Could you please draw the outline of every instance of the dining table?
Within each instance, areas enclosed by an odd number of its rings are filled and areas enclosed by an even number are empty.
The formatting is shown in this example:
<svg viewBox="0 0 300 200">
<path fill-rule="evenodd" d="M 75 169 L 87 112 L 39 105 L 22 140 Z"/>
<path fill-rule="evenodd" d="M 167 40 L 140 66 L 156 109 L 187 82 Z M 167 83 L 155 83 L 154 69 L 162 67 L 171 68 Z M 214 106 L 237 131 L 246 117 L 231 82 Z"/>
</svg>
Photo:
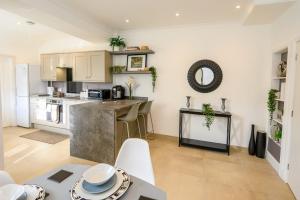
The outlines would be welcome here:
<svg viewBox="0 0 300 200">
<path fill-rule="evenodd" d="M 43 175 L 34 178 L 24 183 L 24 184 L 37 185 L 43 187 L 49 195 L 45 200 L 72 200 L 70 193 L 71 190 L 77 181 L 81 178 L 83 173 L 92 166 L 87 165 L 73 164 L 67 164 L 50 171 Z M 137 200 L 144 199 L 140 196 L 147 197 L 148 199 L 159 200 L 166 200 L 167 198 L 166 192 L 151 184 L 143 180 L 132 175 L 130 175 L 131 184 L 126 193 L 119 198 L 121 200 Z M 67 178 L 59 183 L 49 179 L 48 178 L 62 170 L 64 170 L 73 173 Z"/>
</svg>

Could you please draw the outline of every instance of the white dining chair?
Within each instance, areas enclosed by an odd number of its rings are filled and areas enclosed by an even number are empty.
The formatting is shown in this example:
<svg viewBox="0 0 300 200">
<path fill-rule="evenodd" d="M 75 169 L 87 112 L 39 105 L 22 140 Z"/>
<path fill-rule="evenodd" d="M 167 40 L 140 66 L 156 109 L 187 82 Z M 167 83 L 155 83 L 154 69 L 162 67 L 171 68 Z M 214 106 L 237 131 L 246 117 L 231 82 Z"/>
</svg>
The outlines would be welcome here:
<svg viewBox="0 0 300 200">
<path fill-rule="evenodd" d="M 131 175 L 132 175 L 145 181 L 153 185 L 155 185 L 155 180 L 153 170 L 150 153 L 148 142 L 142 139 L 132 138 L 126 140 L 125 141 L 122 145 L 116 160 L 115 165 L 116 168 L 120 168 L 124 170 Z"/>
<path fill-rule="evenodd" d="M 8 184 L 14 184 L 15 182 L 12 178 L 7 172 L 3 171 L 0 170 L 0 187 L 5 185 Z"/>
</svg>

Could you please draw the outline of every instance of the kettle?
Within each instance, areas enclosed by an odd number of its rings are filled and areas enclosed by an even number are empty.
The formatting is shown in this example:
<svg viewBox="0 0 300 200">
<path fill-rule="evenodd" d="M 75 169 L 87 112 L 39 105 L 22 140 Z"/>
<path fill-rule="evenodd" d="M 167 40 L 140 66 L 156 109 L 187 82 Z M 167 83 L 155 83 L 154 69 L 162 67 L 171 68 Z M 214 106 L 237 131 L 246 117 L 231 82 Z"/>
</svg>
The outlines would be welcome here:
<svg viewBox="0 0 300 200">
<path fill-rule="evenodd" d="M 120 85 L 117 85 L 113 87 L 112 90 L 112 99 L 124 99 L 125 93 L 125 89 L 124 87 Z"/>
</svg>

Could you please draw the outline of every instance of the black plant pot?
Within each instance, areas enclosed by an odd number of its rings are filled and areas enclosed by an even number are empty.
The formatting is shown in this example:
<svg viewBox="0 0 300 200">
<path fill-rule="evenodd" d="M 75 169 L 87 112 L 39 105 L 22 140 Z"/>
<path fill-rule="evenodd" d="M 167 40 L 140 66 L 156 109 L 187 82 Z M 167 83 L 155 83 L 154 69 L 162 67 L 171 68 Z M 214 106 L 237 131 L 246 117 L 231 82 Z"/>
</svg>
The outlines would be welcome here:
<svg viewBox="0 0 300 200">
<path fill-rule="evenodd" d="M 265 158 L 266 146 L 266 134 L 267 133 L 258 131 L 257 133 L 256 142 L 256 156 L 260 158 Z"/>
<path fill-rule="evenodd" d="M 255 134 L 254 136 L 255 126 L 253 123 L 251 126 L 251 135 L 249 143 L 248 150 L 249 155 L 255 155 L 256 151 Z"/>
</svg>

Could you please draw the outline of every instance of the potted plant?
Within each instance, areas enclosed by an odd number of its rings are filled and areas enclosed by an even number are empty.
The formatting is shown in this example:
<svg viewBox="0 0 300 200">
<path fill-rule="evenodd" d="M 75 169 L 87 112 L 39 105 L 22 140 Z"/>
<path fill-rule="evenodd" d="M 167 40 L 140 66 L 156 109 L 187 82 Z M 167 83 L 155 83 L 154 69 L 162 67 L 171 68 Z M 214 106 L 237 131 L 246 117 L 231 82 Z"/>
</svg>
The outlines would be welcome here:
<svg viewBox="0 0 300 200">
<path fill-rule="evenodd" d="M 276 128 L 274 132 L 274 137 L 275 141 L 280 142 L 282 138 L 282 129 L 277 125 L 275 125 Z"/>
<path fill-rule="evenodd" d="M 119 36 L 115 37 L 110 38 L 110 46 L 112 47 L 112 51 L 116 51 L 114 50 L 118 51 L 122 50 L 122 47 L 123 49 L 126 45 L 124 39 L 125 38 L 122 38 Z"/>
<path fill-rule="evenodd" d="M 205 125 L 208 129 L 209 131 L 210 129 L 210 128 L 214 120 L 215 114 L 213 109 L 211 105 L 212 104 L 203 104 L 202 108 L 204 116 L 205 116 Z"/>
<path fill-rule="evenodd" d="M 157 72 L 156 68 L 153 66 L 149 68 L 150 73 L 151 72 L 152 77 L 152 81 L 153 93 L 156 85 L 157 73 Z"/>
<path fill-rule="evenodd" d="M 270 120 L 270 124 L 273 119 L 273 113 L 275 112 L 276 108 L 276 102 L 277 94 L 275 94 L 279 91 L 275 89 L 271 89 L 270 91 L 269 89 L 268 98 L 267 104 L 268 108 Z"/>
</svg>

